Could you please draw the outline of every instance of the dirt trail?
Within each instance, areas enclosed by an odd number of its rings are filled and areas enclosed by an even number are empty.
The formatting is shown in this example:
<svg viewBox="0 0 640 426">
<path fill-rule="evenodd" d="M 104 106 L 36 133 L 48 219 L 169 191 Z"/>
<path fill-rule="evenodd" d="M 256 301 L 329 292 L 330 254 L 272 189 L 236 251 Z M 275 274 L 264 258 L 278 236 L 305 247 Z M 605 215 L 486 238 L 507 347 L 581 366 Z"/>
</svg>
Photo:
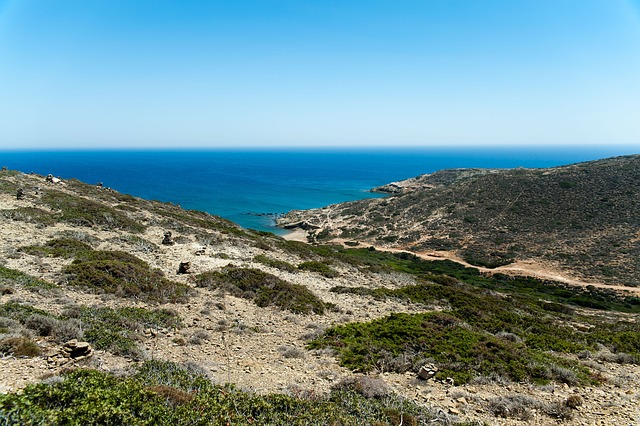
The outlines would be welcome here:
<svg viewBox="0 0 640 426">
<path fill-rule="evenodd" d="M 490 274 L 501 273 L 511 275 L 516 275 L 527 276 L 545 280 L 550 280 L 559 282 L 574 286 L 586 287 L 591 286 L 599 288 L 613 290 L 626 295 L 640 296 L 640 287 L 633 287 L 617 285 L 611 285 L 595 282 L 589 282 L 568 276 L 566 273 L 555 270 L 551 267 L 534 261 L 518 261 L 514 263 L 494 268 L 488 268 L 469 264 L 452 252 L 445 251 L 431 252 L 413 252 L 407 249 L 377 246 L 366 243 L 359 242 L 361 246 L 373 247 L 377 250 L 381 251 L 396 252 L 406 252 L 414 254 L 419 257 L 426 260 L 449 260 L 461 264 L 466 267 L 475 268 L 484 273 Z M 307 231 L 298 231 L 283 237 L 287 239 L 306 242 Z M 348 240 L 336 238 L 329 242 L 339 244 L 350 248 L 344 243 Z"/>
</svg>

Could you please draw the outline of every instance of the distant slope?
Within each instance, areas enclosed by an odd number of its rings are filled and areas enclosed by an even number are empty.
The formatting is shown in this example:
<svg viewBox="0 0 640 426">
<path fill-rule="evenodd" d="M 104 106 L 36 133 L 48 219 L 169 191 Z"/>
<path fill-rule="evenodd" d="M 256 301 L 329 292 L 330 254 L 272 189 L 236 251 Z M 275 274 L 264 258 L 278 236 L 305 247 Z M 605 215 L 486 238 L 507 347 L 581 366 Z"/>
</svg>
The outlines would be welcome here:
<svg viewBox="0 0 640 426">
<path fill-rule="evenodd" d="M 388 198 L 363 200 L 312 210 L 291 212 L 279 220 L 281 227 L 313 229 L 311 237 L 321 240 L 337 238 L 360 241 L 380 246 L 405 248 L 415 251 L 450 251 L 474 265 L 494 267 L 518 260 L 534 260 L 553 264 L 582 277 L 612 284 L 640 285 L 640 154 L 546 169 L 526 169 L 492 170 L 466 169 L 446 170 L 383 186 L 375 190 L 394 194 Z"/>
</svg>

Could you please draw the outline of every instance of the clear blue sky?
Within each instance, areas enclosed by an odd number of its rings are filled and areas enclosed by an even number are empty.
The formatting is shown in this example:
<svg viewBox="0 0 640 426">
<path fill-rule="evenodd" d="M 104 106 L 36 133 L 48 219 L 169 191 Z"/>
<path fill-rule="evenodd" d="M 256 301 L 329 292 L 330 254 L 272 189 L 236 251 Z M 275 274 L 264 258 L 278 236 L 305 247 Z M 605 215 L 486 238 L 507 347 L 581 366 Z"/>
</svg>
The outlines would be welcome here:
<svg viewBox="0 0 640 426">
<path fill-rule="evenodd" d="M 0 148 L 322 145 L 372 145 L 535 144 L 640 144 L 640 0 L 212 0 L 208 1 L 128 0 L 0 0 Z"/>
</svg>

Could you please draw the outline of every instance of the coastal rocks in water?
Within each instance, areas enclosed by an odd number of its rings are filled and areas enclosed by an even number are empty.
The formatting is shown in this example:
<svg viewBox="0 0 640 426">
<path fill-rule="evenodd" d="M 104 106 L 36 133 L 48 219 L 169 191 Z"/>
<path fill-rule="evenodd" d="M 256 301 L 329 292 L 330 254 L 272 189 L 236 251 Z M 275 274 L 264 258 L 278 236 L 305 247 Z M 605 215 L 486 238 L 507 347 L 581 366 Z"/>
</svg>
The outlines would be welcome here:
<svg viewBox="0 0 640 426">
<path fill-rule="evenodd" d="M 309 230 L 313 230 L 320 229 L 320 226 L 314 225 L 309 223 L 305 221 L 302 221 L 293 223 L 287 224 L 280 225 L 285 229 L 296 229 Z"/>
<path fill-rule="evenodd" d="M 175 243 L 176 242 L 172 239 L 172 235 L 171 231 L 166 231 L 164 234 L 164 239 L 163 237 L 162 244 L 165 245 L 174 245 Z"/>
<path fill-rule="evenodd" d="M 19 188 L 16 193 L 16 199 L 19 200 L 24 200 L 25 196 L 25 194 L 24 189 L 20 188 Z"/>
<path fill-rule="evenodd" d="M 191 263 L 189 262 L 180 262 L 177 274 L 189 274 L 191 273 L 190 268 L 191 270 Z"/>
</svg>

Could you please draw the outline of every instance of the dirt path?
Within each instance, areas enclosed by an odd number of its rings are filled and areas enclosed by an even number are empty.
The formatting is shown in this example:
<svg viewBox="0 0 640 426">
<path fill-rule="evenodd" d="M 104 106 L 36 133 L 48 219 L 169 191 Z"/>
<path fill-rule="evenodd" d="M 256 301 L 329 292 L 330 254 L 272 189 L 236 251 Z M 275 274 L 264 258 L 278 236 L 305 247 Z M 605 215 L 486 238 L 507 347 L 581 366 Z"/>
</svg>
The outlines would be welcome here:
<svg viewBox="0 0 640 426">
<path fill-rule="evenodd" d="M 568 276 L 565 272 L 555 270 L 549 266 L 533 261 L 518 261 L 514 263 L 494 268 L 488 268 L 469 264 L 452 252 L 445 251 L 431 252 L 413 252 L 407 249 L 376 246 L 367 243 L 359 242 L 360 246 L 373 247 L 377 250 L 391 252 L 408 252 L 426 260 L 449 260 L 461 264 L 466 267 L 475 268 L 484 273 L 490 274 L 501 273 L 511 275 L 519 275 L 532 277 L 545 280 L 550 280 L 559 282 L 574 286 L 586 287 L 591 286 L 599 288 L 613 290 L 625 295 L 640 296 L 640 287 L 632 287 L 615 285 L 611 285 L 595 282 L 589 282 Z M 283 237 L 286 239 L 304 242 L 307 242 L 306 236 L 308 232 L 299 230 Z M 347 240 L 337 238 L 329 241 L 347 247 L 345 243 Z"/>
</svg>

